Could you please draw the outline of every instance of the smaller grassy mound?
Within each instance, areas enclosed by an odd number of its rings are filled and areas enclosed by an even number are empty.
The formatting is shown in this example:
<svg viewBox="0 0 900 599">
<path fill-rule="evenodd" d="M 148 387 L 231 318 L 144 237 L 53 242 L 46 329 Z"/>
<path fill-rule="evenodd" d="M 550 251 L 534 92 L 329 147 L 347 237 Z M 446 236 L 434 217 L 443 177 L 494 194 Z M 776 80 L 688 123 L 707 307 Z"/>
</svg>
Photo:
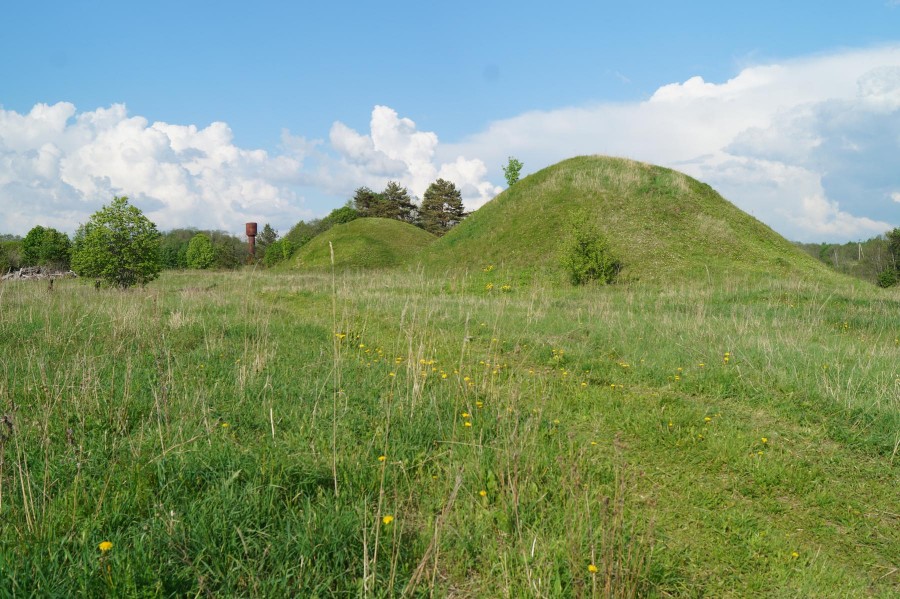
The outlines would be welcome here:
<svg viewBox="0 0 900 599">
<path fill-rule="evenodd" d="M 330 268 L 331 264 L 329 241 L 333 247 L 335 266 L 339 268 L 380 268 L 397 266 L 435 240 L 433 235 L 410 224 L 391 219 L 377 218 L 361 218 L 345 224 L 337 225 L 314 238 L 300 249 L 292 260 L 292 269 L 315 269 Z"/>
</svg>

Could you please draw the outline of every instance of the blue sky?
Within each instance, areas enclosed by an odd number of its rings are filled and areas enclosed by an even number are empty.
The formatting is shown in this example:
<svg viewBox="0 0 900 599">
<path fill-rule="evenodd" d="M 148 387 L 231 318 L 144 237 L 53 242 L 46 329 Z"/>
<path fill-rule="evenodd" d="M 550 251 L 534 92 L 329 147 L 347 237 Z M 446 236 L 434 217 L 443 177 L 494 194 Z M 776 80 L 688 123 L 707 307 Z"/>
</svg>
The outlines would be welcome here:
<svg viewBox="0 0 900 599">
<path fill-rule="evenodd" d="M 389 179 L 399 180 L 420 195 L 437 175 L 455 180 L 473 209 L 491 198 L 504 184 L 500 166 L 510 153 L 524 160 L 526 174 L 575 154 L 607 153 L 665 164 L 707 181 L 737 205 L 792 239 L 836 241 L 868 237 L 900 222 L 900 7 L 896 1 L 867 2 L 517 3 L 461 2 L 311 3 L 267 2 L 21 2 L 5 7 L 0 29 L 0 202 L 8 221 L 0 229 L 21 234 L 36 223 L 71 231 L 114 194 L 129 194 L 162 228 L 189 225 L 239 231 L 244 220 L 270 222 L 283 231 L 300 219 L 321 216 L 344 202 L 359 184 L 379 188 Z"/>
</svg>

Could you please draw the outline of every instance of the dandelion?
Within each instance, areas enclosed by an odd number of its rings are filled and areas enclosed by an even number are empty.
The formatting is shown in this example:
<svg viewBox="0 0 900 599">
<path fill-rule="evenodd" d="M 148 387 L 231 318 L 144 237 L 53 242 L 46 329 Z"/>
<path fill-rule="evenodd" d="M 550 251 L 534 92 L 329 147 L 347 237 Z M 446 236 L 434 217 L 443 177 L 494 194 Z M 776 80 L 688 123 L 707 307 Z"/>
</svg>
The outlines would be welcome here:
<svg viewBox="0 0 900 599">
<path fill-rule="evenodd" d="M 389 372 L 389 377 L 394 377 L 397 375 L 393 372 Z"/>
<path fill-rule="evenodd" d="M 464 423 L 464 427 L 471 427 L 472 425 L 473 424 L 469 421 L 465 421 Z"/>
<path fill-rule="evenodd" d="M 230 426 L 228 422 L 222 422 L 221 425 L 222 428 L 228 428 Z"/>
<path fill-rule="evenodd" d="M 469 418 L 470 414 L 466 412 L 462 412 L 461 415 L 464 418 Z"/>
<path fill-rule="evenodd" d="M 704 418 L 704 421 L 708 423 L 709 422 L 713 419 L 712 418 L 708 416 Z"/>
<path fill-rule="evenodd" d="M 668 426 L 670 429 L 673 428 L 674 425 L 672 421 L 669 421 L 668 424 Z"/>
<path fill-rule="evenodd" d="M 486 490 L 481 490 L 480 489 L 479 494 L 481 497 L 486 497 L 487 493 Z"/>
<path fill-rule="evenodd" d="M 702 363 L 702 362 L 697 365 L 701 368 L 705 367 L 705 363 Z"/>
<path fill-rule="evenodd" d="M 383 516 L 382 521 L 384 525 L 389 525 L 393 522 L 394 518 L 392 515 L 387 515 Z"/>
<path fill-rule="evenodd" d="M 346 334 L 342 333 L 336 333 L 335 336 L 338 340 L 343 340 L 346 336 Z"/>
<path fill-rule="evenodd" d="M 795 551 L 791 553 L 791 557 L 794 559 L 800 558 L 799 557 L 799 553 Z"/>
<path fill-rule="evenodd" d="M 476 401 L 476 407 L 480 409 L 481 408 L 483 408 L 483 404 L 484 405 L 482 401 Z"/>
<path fill-rule="evenodd" d="M 599 444 L 595 441 L 592 441 L 590 442 L 591 446 L 595 446 Z"/>
<path fill-rule="evenodd" d="M 447 379 L 448 378 L 448 374 L 446 372 L 442 372 L 441 374 L 441 378 L 443 379 Z"/>
<path fill-rule="evenodd" d="M 386 456 L 384 455 L 382 455 L 377 458 L 379 462 L 385 462 L 386 460 Z"/>
<path fill-rule="evenodd" d="M 767 444 L 768 443 L 768 439 L 767 437 L 763 437 L 762 436 L 761 441 L 763 444 Z"/>
<path fill-rule="evenodd" d="M 113 548 L 113 543 L 109 541 L 104 541 L 100 543 L 99 543 L 98 547 L 101 552 L 105 553 Z"/>
<path fill-rule="evenodd" d="M 494 288 L 494 284 L 489 282 L 485 285 L 485 289 L 486 291 L 490 291 Z"/>
<path fill-rule="evenodd" d="M 597 566 L 592 563 L 588 565 L 588 569 L 589 573 L 594 574 L 596 574 L 599 570 Z"/>
<path fill-rule="evenodd" d="M 507 284 L 504 285 L 500 287 L 501 291 L 502 292 L 506 293 L 511 292 L 512 288 L 511 285 Z"/>
</svg>

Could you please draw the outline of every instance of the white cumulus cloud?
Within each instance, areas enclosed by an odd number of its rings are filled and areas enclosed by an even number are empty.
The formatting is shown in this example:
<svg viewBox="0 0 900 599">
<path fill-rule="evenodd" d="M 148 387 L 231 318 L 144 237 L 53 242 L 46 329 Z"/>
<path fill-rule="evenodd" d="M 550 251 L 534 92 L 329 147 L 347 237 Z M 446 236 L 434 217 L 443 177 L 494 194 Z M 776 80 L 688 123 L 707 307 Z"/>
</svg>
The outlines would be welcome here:
<svg viewBox="0 0 900 599">
<path fill-rule="evenodd" d="M 900 223 L 900 213 L 895 202 L 888 201 L 900 180 L 900 47 L 892 46 L 846 51 L 745 68 L 728 81 L 713 84 L 696 75 L 684 82 L 662 85 L 645 102 L 611 103 L 530 112 L 490 124 L 486 129 L 457 143 L 439 147 L 438 156 L 476 155 L 490 165 L 495 177 L 508 155 L 515 155 L 532 171 L 572 156 L 587 154 L 618 155 L 677 168 L 712 184 L 728 199 L 788 237 L 796 240 L 848 239 L 879 234 Z"/>
<path fill-rule="evenodd" d="M 203 127 L 155 122 L 129 114 L 123 104 L 79 113 L 74 105 L 63 102 L 53 105 L 37 104 L 26 114 L 0 109 L 0 203 L 4 216 L 3 232 L 23 234 L 37 223 L 70 232 L 115 195 L 127 195 L 162 229 L 190 226 L 239 232 L 245 221 L 270 222 L 284 232 L 299 220 L 319 216 L 350 198 L 354 188 L 365 185 L 380 191 L 389 180 L 396 180 L 421 197 L 428 185 L 440 176 L 458 184 L 470 209 L 480 206 L 501 190 L 486 180 L 487 169 L 482 161 L 458 156 L 441 164 L 434 160 L 439 137 L 433 132 L 418 131 L 414 122 L 381 105 L 373 108 L 369 133 L 359 133 L 337 121 L 333 125 L 327 142 L 282 132 L 280 152 L 274 153 L 236 146 L 230 126 L 219 121 Z M 319 210 L 312 210 L 305 200 L 308 196 L 319 200 Z"/>
</svg>

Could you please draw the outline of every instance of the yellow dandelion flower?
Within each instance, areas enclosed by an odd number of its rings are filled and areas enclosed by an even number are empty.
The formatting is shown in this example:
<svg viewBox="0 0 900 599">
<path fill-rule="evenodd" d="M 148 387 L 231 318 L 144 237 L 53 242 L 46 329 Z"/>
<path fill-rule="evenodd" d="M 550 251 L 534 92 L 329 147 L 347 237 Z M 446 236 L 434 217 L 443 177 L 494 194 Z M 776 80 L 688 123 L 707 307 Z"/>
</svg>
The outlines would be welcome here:
<svg viewBox="0 0 900 599">
<path fill-rule="evenodd" d="M 382 521 L 384 525 L 389 525 L 393 522 L 394 518 L 392 515 L 387 515 L 383 516 Z"/>
<path fill-rule="evenodd" d="M 476 407 L 479 408 L 483 408 L 483 404 L 484 405 L 482 401 L 476 401 Z"/>
<path fill-rule="evenodd" d="M 464 424 L 465 427 L 471 427 L 472 425 L 473 424 L 469 421 L 466 421 Z"/>
<path fill-rule="evenodd" d="M 99 543 L 98 547 L 100 551 L 104 553 L 112 549 L 113 545 L 113 543 L 109 541 L 104 541 L 100 543 Z"/>
<path fill-rule="evenodd" d="M 708 416 L 704 418 L 705 423 L 706 422 L 710 422 L 712 418 Z"/>
<path fill-rule="evenodd" d="M 599 444 L 595 441 L 592 441 L 590 442 L 591 446 L 595 446 Z"/>
<path fill-rule="evenodd" d="M 486 490 L 481 490 L 480 489 L 479 494 L 481 497 L 486 497 L 487 493 Z"/>
<path fill-rule="evenodd" d="M 389 372 L 389 377 L 394 377 L 397 375 L 393 372 Z"/>
<path fill-rule="evenodd" d="M 221 427 L 224 428 L 228 428 L 230 426 L 229 423 L 225 422 L 223 422 L 222 424 L 221 422 Z"/>
<path fill-rule="evenodd" d="M 463 418 L 467 418 L 469 417 L 469 413 L 465 412 L 462 412 L 461 415 Z"/>
<path fill-rule="evenodd" d="M 768 440 L 768 438 L 767 437 L 763 437 L 762 436 L 761 441 L 763 444 L 767 444 Z"/>
<path fill-rule="evenodd" d="M 385 462 L 386 460 L 386 456 L 384 455 L 382 455 L 378 457 L 378 461 L 381 462 Z"/>
<path fill-rule="evenodd" d="M 795 559 L 798 558 L 799 558 L 799 553 L 795 551 L 793 553 L 792 551 L 791 557 Z"/>
<path fill-rule="evenodd" d="M 594 574 L 596 574 L 599 570 L 597 566 L 592 563 L 588 565 L 588 569 L 589 573 Z"/>
</svg>

